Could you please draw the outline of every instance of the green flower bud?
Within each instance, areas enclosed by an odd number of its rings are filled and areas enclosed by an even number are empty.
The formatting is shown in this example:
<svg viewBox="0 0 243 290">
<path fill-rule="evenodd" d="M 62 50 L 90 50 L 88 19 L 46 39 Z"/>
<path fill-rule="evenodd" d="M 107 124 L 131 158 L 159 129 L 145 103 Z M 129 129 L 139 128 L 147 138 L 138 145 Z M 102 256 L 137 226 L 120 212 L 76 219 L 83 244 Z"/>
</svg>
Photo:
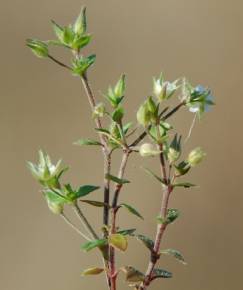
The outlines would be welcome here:
<svg viewBox="0 0 243 290">
<path fill-rule="evenodd" d="M 124 96 L 126 86 L 125 85 L 125 75 L 123 74 L 117 83 L 114 89 L 114 93 L 117 98 Z"/>
<path fill-rule="evenodd" d="M 153 157 L 161 153 L 160 152 L 153 144 L 147 143 L 145 143 L 141 145 L 139 149 L 139 152 L 142 157 Z"/>
<path fill-rule="evenodd" d="M 100 117 L 100 118 L 104 116 L 106 110 L 105 109 L 105 105 L 102 103 L 100 103 L 96 105 L 93 111 L 92 117 L 95 118 Z"/>
<path fill-rule="evenodd" d="M 181 135 L 178 139 L 176 133 L 172 141 L 168 150 L 167 156 L 169 161 L 171 162 L 169 163 L 172 163 L 178 160 L 180 156 L 181 152 L 181 144 L 180 146 L 181 140 Z"/>
<path fill-rule="evenodd" d="M 143 103 L 140 107 L 137 112 L 137 119 L 138 123 L 145 127 L 148 125 L 151 120 L 151 112 L 149 110 L 147 102 Z"/>
<path fill-rule="evenodd" d="M 86 7 L 83 7 L 82 6 L 81 11 L 73 26 L 73 30 L 75 34 L 79 36 L 85 33 L 87 29 L 86 12 Z"/>
<path fill-rule="evenodd" d="M 203 159 L 206 154 L 207 153 L 204 153 L 202 149 L 199 147 L 196 148 L 190 152 L 190 153 L 187 160 L 189 164 L 193 167 L 200 163 Z"/>
<path fill-rule="evenodd" d="M 37 57 L 41 58 L 45 58 L 48 57 L 48 45 L 46 43 L 39 40 L 33 39 L 27 39 L 27 45 Z"/>
<path fill-rule="evenodd" d="M 63 203 L 59 203 L 53 202 L 47 199 L 47 202 L 48 206 L 52 213 L 57 214 L 61 214 L 63 211 L 64 206 Z"/>
</svg>

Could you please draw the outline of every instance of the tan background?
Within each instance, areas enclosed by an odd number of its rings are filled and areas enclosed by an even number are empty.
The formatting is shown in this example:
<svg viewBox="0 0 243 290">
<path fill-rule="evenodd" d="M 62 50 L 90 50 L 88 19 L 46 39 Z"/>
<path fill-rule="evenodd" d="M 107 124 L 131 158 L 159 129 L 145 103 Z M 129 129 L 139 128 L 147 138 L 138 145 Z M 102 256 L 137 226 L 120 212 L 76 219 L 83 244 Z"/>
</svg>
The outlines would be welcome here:
<svg viewBox="0 0 243 290">
<path fill-rule="evenodd" d="M 95 149 L 82 149 L 72 146 L 72 142 L 81 137 L 92 137 L 94 133 L 89 119 L 90 115 L 86 98 L 78 80 L 54 64 L 34 57 L 24 45 L 25 38 L 34 36 L 45 40 L 53 36 L 49 20 L 53 19 L 62 24 L 67 24 L 75 18 L 82 3 L 88 6 L 89 29 L 95 36 L 89 51 L 97 52 L 97 63 L 91 74 L 92 84 L 97 95 L 115 81 L 123 71 L 128 75 L 127 103 L 129 103 L 129 118 L 133 118 L 139 103 L 151 92 L 151 77 L 163 70 L 169 80 L 185 75 L 194 83 L 210 85 L 216 97 L 217 106 L 197 126 L 186 152 L 200 144 L 208 153 L 206 161 L 187 178 L 199 184 L 201 188 L 177 191 L 172 198 L 172 207 L 179 207 L 182 213 L 181 218 L 168 230 L 163 247 L 175 247 L 183 252 L 189 264 L 186 268 L 166 256 L 160 266 L 172 271 L 175 278 L 154 283 L 151 289 L 212 290 L 241 290 L 243 269 L 242 196 L 242 80 L 243 51 L 242 26 L 242 1 L 199 0 L 177 1 L 172 0 L 128 1 L 97 1 L 33 0 L 1 1 L 0 17 L 1 21 L 0 130 L 1 134 L 0 149 L 1 162 L 0 259 L 0 290 L 52 290 L 105 289 L 103 277 L 93 279 L 80 277 L 81 270 L 87 267 L 102 264 L 96 258 L 96 253 L 85 254 L 80 251 L 81 240 L 60 219 L 49 212 L 39 193 L 39 187 L 31 177 L 25 166 L 26 160 L 36 160 L 36 153 L 39 148 L 45 148 L 55 160 L 61 156 L 71 168 L 66 178 L 76 185 L 84 183 L 100 184 L 102 179 L 102 158 Z M 141 163 L 148 165 L 157 170 L 157 162 L 140 159 L 132 156 L 127 174 L 133 183 L 126 187 L 121 200 L 128 200 L 139 208 L 146 218 L 144 223 L 121 212 L 121 225 L 125 227 L 137 227 L 140 232 L 153 236 L 155 227 L 154 217 L 158 209 L 159 187 L 140 169 Z M 136 242 L 130 241 L 128 256 L 120 255 L 122 263 L 132 264 L 142 270 L 148 258 L 146 250 Z M 177 120 L 178 130 L 185 133 L 193 116 L 181 112 Z M 101 216 L 89 208 L 87 213 L 99 228 Z M 128 289 L 122 279 L 120 289 Z M 93 198 L 101 198 L 101 192 L 97 192 Z"/>
</svg>

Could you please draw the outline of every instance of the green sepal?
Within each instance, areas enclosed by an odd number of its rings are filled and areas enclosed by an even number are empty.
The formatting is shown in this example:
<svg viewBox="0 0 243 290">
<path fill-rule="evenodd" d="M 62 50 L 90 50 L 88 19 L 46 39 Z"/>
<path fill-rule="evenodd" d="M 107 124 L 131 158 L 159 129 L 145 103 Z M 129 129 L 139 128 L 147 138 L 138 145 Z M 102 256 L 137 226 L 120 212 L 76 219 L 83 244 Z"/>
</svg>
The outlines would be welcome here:
<svg viewBox="0 0 243 290">
<path fill-rule="evenodd" d="M 180 176 L 185 175 L 189 171 L 191 167 L 188 162 L 184 161 L 180 162 L 178 165 L 174 165 L 174 166 L 176 170 Z"/>
<path fill-rule="evenodd" d="M 133 207 L 125 203 L 123 203 L 119 205 L 119 207 L 123 207 L 127 209 L 128 211 L 134 215 L 135 215 L 140 218 L 143 219 L 144 219 L 142 215 Z"/>
<path fill-rule="evenodd" d="M 53 20 L 51 20 L 54 32 L 60 42 L 63 43 L 64 28 L 62 27 Z"/>
<path fill-rule="evenodd" d="M 106 174 L 105 177 L 107 180 L 110 180 L 116 183 L 121 185 L 123 184 L 130 183 L 130 181 L 125 179 L 121 179 L 117 177 L 110 174 Z"/>
<path fill-rule="evenodd" d="M 87 35 L 83 35 L 78 37 L 78 38 L 75 37 L 72 42 L 71 47 L 76 50 L 79 50 L 86 46 L 90 43 L 92 36 L 88 34 Z"/>
</svg>

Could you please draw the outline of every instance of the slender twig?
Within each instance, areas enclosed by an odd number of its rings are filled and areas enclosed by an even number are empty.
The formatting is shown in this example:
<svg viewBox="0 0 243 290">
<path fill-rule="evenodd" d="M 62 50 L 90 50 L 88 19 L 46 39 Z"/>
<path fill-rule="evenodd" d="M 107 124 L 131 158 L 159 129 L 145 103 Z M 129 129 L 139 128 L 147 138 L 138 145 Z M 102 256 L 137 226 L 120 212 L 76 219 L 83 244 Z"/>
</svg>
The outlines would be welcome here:
<svg viewBox="0 0 243 290">
<path fill-rule="evenodd" d="M 116 184 L 112 204 L 111 226 L 111 232 L 113 235 L 116 231 L 116 222 L 117 206 L 119 195 L 120 192 L 122 188 L 122 184 Z M 112 247 L 110 247 L 109 258 L 109 263 L 111 282 L 111 290 L 116 290 L 116 283 L 117 275 L 115 263 L 115 249 Z M 128 159 L 131 152 L 130 150 L 124 150 L 124 151 L 118 174 L 118 178 L 122 179 L 123 178 Z"/>
<path fill-rule="evenodd" d="M 67 65 L 58 60 L 52 56 L 50 55 L 48 55 L 48 58 L 55 62 L 57 64 L 69 70 L 72 70 L 70 69 L 72 68 Z"/>
<path fill-rule="evenodd" d="M 160 166 L 161 176 L 162 178 L 165 182 L 165 189 L 162 185 L 162 190 L 163 192 L 160 211 L 160 217 L 163 219 L 167 218 L 166 217 L 168 206 L 170 193 L 172 192 L 173 188 L 170 184 L 169 178 L 169 174 L 167 177 L 167 173 L 165 161 L 163 150 L 163 145 L 160 141 L 159 125 L 158 123 L 157 130 L 158 144 L 160 151 L 161 152 L 159 156 Z M 139 289 L 141 290 L 145 290 L 150 284 L 153 279 L 152 278 L 153 271 L 156 264 L 160 256 L 159 253 L 161 241 L 164 233 L 166 229 L 167 225 L 166 223 L 162 223 L 157 225 L 157 229 L 153 250 L 151 253 L 151 257 L 149 262 L 145 276 L 145 280 L 144 281 L 141 285 Z"/>
<path fill-rule="evenodd" d="M 73 229 L 80 235 L 85 239 L 89 241 L 90 241 L 92 240 L 88 237 L 77 228 L 64 213 L 61 213 L 61 216 L 68 225 Z"/>
<path fill-rule="evenodd" d="M 76 202 L 73 207 L 74 210 L 77 215 L 84 225 L 87 230 L 92 236 L 95 239 L 99 239 L 99 237 L 94 230 L 90 224 L 80 208 Z"/>
</svg>

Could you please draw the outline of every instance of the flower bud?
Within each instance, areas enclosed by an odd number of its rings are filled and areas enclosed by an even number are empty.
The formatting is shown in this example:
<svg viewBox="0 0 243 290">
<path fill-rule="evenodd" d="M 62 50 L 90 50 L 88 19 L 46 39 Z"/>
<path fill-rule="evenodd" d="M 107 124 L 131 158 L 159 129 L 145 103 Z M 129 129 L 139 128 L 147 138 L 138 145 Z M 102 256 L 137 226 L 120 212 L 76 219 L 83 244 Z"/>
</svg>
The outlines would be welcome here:
<svg viewBox="0 0 243 290">
<path fill-rule="evenodd" d="M 92 117 L 95 118 L 100 117 L 100 118 L 104 116 L 105 112 L 105 105 L 102 103 L 100 103 L 96 105 L 93 111 Z"/>
<path fill-rule="evenodd" d="M 172 141 L 168 150 L 167 157 L 168 155 L 168 161 L 169 159 L 170 163 L 172 163 L 178 160 L 180 156 L 181 152 L 181 136 L 178 138 L 176 133 Z"/>
<path fill-rule="evenodd" d="M 28 39 L 27 41 L 27 45 L 37 57 L 42 58 L 48 57 L 48 45 L 46 43 L 39 40 L 33 39 Z"/>
<path fill-rule="evenodd" d="M 73 30 L 75 34 L 80 35 L 81 35 L 86 32 L 87 27 L 86 16 L 86 7 L 82 7 L 81 11 L 73 26 Z"/>
<path fill-rule="evenodd" d="M 139 149 L 139 152 L 142 157 L 152 157 L 157 155 L 161 153 L 160 152 L 157 148 L 155 148 L 153 144 L 147 143 L 145 143 L 141 145 Z"/>
<path fill-rule="evenodd" d="M 180 156 L 180 152 L 176 150 L 175 149 L 170 147 L 168 151 L 168 156 L 167 154 L 168 158 L 168 161 L 169 159 L 170 163 L 172 163 L 178 160 Z"/>
<path fill-rule="evenodd" d="M 119 98 L 123 96 L 124 96 L 126 86 L 125 83 L 125 76 L 124 73 L 118 81 L 114 89 L 114 93 L 117 98 Z"/>
<path fill-rule="evenodd" d="M 203 151 L 200 147 L 198 147 L 196 148 L 190 152 L 190 153 L 187 160 L 188 162 L 192 167 L 195 166 L 200 163 L 206 154 Z"/>
<path fill-rule="evenodd" d="M 143 103 L 140 107 L 137 112 L 137 119 L 138 123 L 145 127 L 148 125 L 151 119 L 151 112 L 149 110 L 147 103 L 145 103 L 147 102 Z"/>
<path fill-rule="evenodd" d="M 63 211 L 63 207 L 64 209 L 63 203 L 59 203 L 53 202 L 48 199 L 47 198 L 47 202 L 48 206 L 52 213 L 57 214 L 61 214 Z"/>
</svg>

